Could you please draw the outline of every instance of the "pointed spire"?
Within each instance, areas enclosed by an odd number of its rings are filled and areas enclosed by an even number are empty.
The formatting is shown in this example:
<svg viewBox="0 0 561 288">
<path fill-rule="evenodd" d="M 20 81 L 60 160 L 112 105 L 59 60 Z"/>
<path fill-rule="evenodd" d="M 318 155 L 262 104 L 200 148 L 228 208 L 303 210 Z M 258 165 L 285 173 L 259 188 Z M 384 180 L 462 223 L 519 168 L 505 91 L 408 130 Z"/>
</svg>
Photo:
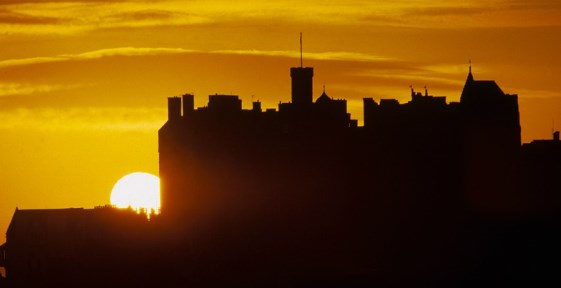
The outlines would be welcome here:
<svg viewBox="0 0 561 288">
<path fill-rule="evenodd" d="M 324 96 L 328 98 L 330 97 L 326 94 L 325 89 L 325 83 L 323 86 L 323 91 L 320 97 Z"/>
<path fill-rule="evenodd" d="M 470 82 L 474 81 L 472 73 L 472 62 L 470 58 L 469 63 L 469 70 L 468 77 L 466 82 Z"/>
<path fill-rule="evenodd" d="M 323 92 L 320 96 L 316 101 L 316 103 L 321 103 L 330 102 L 332 99 L 326 94 L 325 89 L 325 85 L 323 85 Z"/>
<path fill-rule="evenodd" d="M 467 99 L 473 96 L 471 96 L 473 88 L 475 82 L 472 73 L 472 63 L 470 58 L 469 63 L 469 71 L 467 79 L 462 91 L 461 98 L 460 96 L 460 101 L 461 103 L 465 103 L 465 102 L 470 100 Z"/>
<path fill-rule="evenodd" d="M 428 96 L 428 90 L 426 85 L 424 86 L 425 92 L 425 96 Z"/>
</svg>

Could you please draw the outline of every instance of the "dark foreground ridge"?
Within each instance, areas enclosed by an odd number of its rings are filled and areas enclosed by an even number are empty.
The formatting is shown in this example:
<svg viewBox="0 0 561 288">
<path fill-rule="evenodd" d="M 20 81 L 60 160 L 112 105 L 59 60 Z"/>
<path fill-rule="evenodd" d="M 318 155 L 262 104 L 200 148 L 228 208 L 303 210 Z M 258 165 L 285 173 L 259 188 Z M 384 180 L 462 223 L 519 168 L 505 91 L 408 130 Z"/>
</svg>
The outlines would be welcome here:
<svg viewBox="0 0 561 288">
<path fill-rule="evenodd" d="M 364 126 L 360 128 L 347 112 L 347 102 L 329 97 L 325 91 L 313 102 L 313 67 L 291 67 L 292 101 L 263 111 L 259 102 L 254 102 L 252 110 L 243 110 L 240 98 L 233 95 L 210 95 L 207 107 L 194 109 L 194 95 L 168 98 L 169 119 L 159 131 L 160 172 L 162 197 L 161 214 L 147 222 L 143 216 L 110 208 L 43 210 L 16 210 L 0 254 L 1 265 L 7 269 L 6 287 L 263 287 L 451 287 L 512 286 L 535 287 L 560 284 L 561 238 L 556 231 L 561 223 L 561 197 L 557 182 L 561 173 L 561 143 L 557 132 L 553 140 L 540 140 L 521 146 L 517 95 L 505 94 L 494 81 L 475 81 L 470 69 L 459 103 L 447 103 L 445 98 L 411 91 L 411 100 L 403 105 L 392 99 L 364 99 Z"/>
</svg>

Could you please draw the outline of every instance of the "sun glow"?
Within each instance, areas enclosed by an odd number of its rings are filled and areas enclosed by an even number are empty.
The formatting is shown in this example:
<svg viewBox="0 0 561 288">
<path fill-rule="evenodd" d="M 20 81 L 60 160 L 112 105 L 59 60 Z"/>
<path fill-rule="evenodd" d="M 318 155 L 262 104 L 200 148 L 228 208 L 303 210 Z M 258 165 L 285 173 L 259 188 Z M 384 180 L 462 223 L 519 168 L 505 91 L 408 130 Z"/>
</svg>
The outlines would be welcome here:
<svg viewBox="0 0 561 288">
<path fill-rule="evenodd" d="M 135 210 L 139 213 L 145 211 L 148 216 L 152 214 L 159 214 L 160 208 L 160 181 L 158 177 L 148 173 L 140 172 L 134 172 L 123 177 L 117 181 L 112 190 L 110 198 L 110 202 L 118 208 L 131 208 Z"/>
</svg>

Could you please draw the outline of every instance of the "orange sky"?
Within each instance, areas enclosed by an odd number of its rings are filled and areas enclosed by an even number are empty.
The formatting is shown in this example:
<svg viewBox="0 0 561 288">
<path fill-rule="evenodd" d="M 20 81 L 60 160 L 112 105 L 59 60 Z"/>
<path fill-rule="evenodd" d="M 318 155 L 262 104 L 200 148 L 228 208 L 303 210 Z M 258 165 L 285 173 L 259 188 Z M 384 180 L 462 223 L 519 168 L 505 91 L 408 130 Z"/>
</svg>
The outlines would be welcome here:
<svg viewBox="0 0 561 288">
<path fill-rule="evenodd" d="M 0 231 L 5 231 L 15 208 L 91 207 L 108 203 L 112 186 L 123 175 L 137 170 L 158 174 L 157 129 L 166 121 L 166 97 L 188 92 L 195 93 L 197 106 L 205 105 L 208 94 L 230 93 L 239 95 L 248 109 L 252 98 L 263 102 L 264 108 L 273 108 L 281 101 L 287 102 L 290 97 L 289 67 L 298 65 L 298 32 L 304 32 L 304 65 L 315 67 L 315 95 L 319 97 L 323 83 L 330 96 L 347 99 L 352 117 L 362 119 L 362 97 L 396 98 L 403 102 L 409 99 L 409 84 L 420 90 L 426 85 L 432 95 L 447 95 L 449 101 L 458 101 L 471 58 L 475 79 L 495 79 L 506 93 L 519 94 L 523 142 L 550 137 L 553 122 L 558 130 L 561 126 L 561 93 L 557 87 L 561 71 L 561 5 L 548 0 L 454 1 L 339 1 L 268 1 L 259 5 L 252 1 L 128 1 L 78 0 L 70 2 L 59 0 L 5 0 L 0 2 L 0 175 Z"/>
</svg>

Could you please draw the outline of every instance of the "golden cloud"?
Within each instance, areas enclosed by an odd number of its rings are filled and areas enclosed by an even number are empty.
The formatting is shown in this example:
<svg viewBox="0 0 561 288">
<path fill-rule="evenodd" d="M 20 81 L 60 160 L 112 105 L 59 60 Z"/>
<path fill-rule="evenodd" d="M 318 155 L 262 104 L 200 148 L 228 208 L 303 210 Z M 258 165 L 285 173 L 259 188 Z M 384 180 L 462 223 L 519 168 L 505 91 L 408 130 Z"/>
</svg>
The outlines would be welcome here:
<svg viewBox="0 0 561 288">
<path fill-rule="evenodd" d="M 312 0 L 305 3 L 289 0 L 268 2 L 215 0 L 211 1 L 76 1 L 28 1 L 12 1 L 0 11 L 0 30 L 7 34 L 72 34 L 104 29 L 125 28 L 167 27 L 172 26 L 180 27 L 196 25 L 217 25 L 224 28 L 237 24 L 247 24 L 274 23 L 278 25 L 302 24 L 311 25 L 391 26 L 425 28 L 448 29 L 488 27 L 516 27 L 561 26 L 560 16 L 561 4 L 552 4 L 548 1 L 527 2 L 517 1 L 453 1 L 442 4 L 427 0 L 419 1 L 348 1 L 326 5 L 324 1 Z"/>
<path fill-rule="evenodd" d="M 79 54 L 54 56 L 48 57 L 37 57 L 17 59 L 11 59 L 0 61 L 0 68 L 5 67 L 29 65 L 47 63 L 73 61 L 77 61 L 102 58 L 106 57 L 125 56 L 140 56 L 151 55 L 174 54 L 195 52 L 192 50 L 188 50 L 180 48 L 147 48 L 125 47 L 118 48 L 111 48 L 92 51 Z"/>
</svg>

